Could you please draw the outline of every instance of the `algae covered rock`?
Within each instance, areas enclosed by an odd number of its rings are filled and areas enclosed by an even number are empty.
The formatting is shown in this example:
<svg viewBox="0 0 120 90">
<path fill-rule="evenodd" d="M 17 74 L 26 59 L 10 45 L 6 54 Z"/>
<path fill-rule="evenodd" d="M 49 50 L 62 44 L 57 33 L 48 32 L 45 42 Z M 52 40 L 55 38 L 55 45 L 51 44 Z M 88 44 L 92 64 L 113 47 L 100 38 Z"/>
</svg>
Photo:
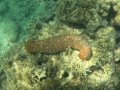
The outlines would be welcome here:
<svg viewBox="0 0 120 90">
<path fill-rule="evenodd" d="M 56 12 L 57 17 L 63 22 L 64 22 L 70 25 L 73 24 L 80 27 L 89 28 L 90 30 L 94 29 L 98 26 L 100 25 L 101 19 L 101 18 L 98 13 L 98 7 L 99 9 L 98 1 L 94 0 L 83 0 L 85 1 L 81 0 L 59 0 L 58 3 L 58 8 Z"/>
<path fill-rule="evenodd" d="M 96 34 L 96 38 L 100 40 L 97 41 L 102 42 L 98 45 L 103 45 L 100 47 L 104 46 L 107 50 L 111 50 L 114 49 L 116 36 L 114 35 L 116 35 L 116 31 L 115 31 L 114 27 L 110 26 L 106 27 L 104 27 L 99 29 Z"/>
<path fill-rule="evenodd" d="M 113 74 L 115 74 L 114 56 L 114 53 L 116 33 L 115 29 L 111 26 L 106 26 L 108 27 L 103 27 L 99 29 L 96 33 L 96 38 L 93 43 L 93 55 L 91 59 L 94 64 L 88 69 L 93 72 L 88 76 L 90 78 L 88 79 L 89 87 L 90 87 L 94 90 L 93 88 L 96 88 L 98 90 L 101 88 L 105 88 L 106 87 L 108 89 L 113 90 L 114 87 L 114 90 L 116 86 L 111 86 L 110 83 L 113 83 L 118 85 L 119 82 L 118 81 L 118 76 Z M 114 78 L 113 77 L 112 75 L 114 75 Z M 113 79 L 115 78 L 117 78 L 117 79 Z M 103 84 L 104 82 L 104 86 Z"/>
<path fill-rule="evenodd" d="M 98 90 L 102 89 L 115 88 L 115 86 L 111 86 L 110 87 L 111 83 L 115 84 L 116 86 L 119 85 L 118 78 L 115 74 L 114 78 L 113 75 L 115 71 L 115 68 L 113 64 L 113 52 L 115 41 L 115 29 L 111 26 L 106 26 L 108 27 L 103 27 L 99 29 L 96 33 L 96 38 L 93 40 L 88 37 L 87 39 L 89 40 L 92 47 L 92 57 L 87 61 L 80 59 L 78 56 L 79 51 L 75 50 L 72 49 L 68 47 L 65 51 L 59 53 L 51 54 L 44 54 L 38 53 L 34 54 L 30 54 L 25 50 L 25 46 L 22 44 L 17 45 L 12 48 L 11 48 L 14 53 L 10 53 L 9 57 L 5 58 L 9 58 L 9 62 L 6 64 L 6 68 L 5 68 L 7 79 L 6 84 L 7 82 L 7 88 L 17 89 L 36 90 L 48 90 L 48 88 L 51 90 L 55 89 L 60 90 L 67 90 L 65 89 L 74 90 L 80 90 L 78 89 L 85 90 L 89 89 L 92 90 Z M 42 39 L 40 38 L 44 39 L 49 37 L 53 37 L 53 35 L 57 35 L 66 33 L 72 33 L 82 35 L 81 30 L 71 28 L 65 25 L 63 26 L 57 31 L 54 30 L 54 24 L 52 23 L 51 25 L 45 24 L 47 25 L 43 26 L 42 31 L 38 31 L 39 35 L 35 38 Z M 17 47 L 20 46 L 20 48 Z"/>
<path fill-rule="evenodd" d="M 102 65 L 106 65 L 104 64 L 111 62 L 113 59 L 113 54 L 115 46 L 115 41 L 116 35 L 115 37 L 116 33 L 116 32 L 114 28 L 110 26 L 111 27 L 107 26 L 109 27 L 104 27 L 99 29 L 96 34 L 96 40 L 94 44 L 97 46 L 94 46 L 98 49 L 95 50 L 95 57 L 98 57 L 95 59 L 98 59 L 99 64 L 101 62 Z"/>
<path fill-rule="evenodd" d="M 113 24 L 114 25 L 120 27 L 120 2 L 117 2 L 114 6 L 113 8 L 115 12 L 115 17 L 114 17 L 112 22 Z"/>
<path fill-rule="evenodd" d="M 110 24 L 110 25 L 105 24 L 105 25 L 98 27 L 101 23 L 101 18 L 108 22 L 106 18 L 112 13 L 108 13 L 110 9 L 110 3 L 114 2 L 116 0 L 110 1 L 112 0 L 102 0 L 96 1 L 98 0 L 59 0 L 58 3 L 58 8 L 56 12 L 57 16 L 57 18 L 59 18 L 61 22 L 65 22 L 58 25 L 57 25 L 56 21 L 51 21 L 48 23 L 42 23 L 36 22 L 37 20 L 31 24 L 28 23 L 30 28 L 27 29 L 30 30 L 32 34 L 28 40 L 32 38 L 32 40 L 44 40 L 51 37 L 51 41 L 47 44 L 43 45 L 49 48 L 50 43 L 55 41 L 52 39 L 53 37 L 57 40 L 59 39 L 53 36 L 58 36 L 65 34 L 69 34 L 73 35 L 76 34 L 81 36 L 83 35 L 88 40 L 90 45 L 91 45 L 92 54 L 89 60 L 83 60 L 78 57 L 78 55 L 80 52 L 74 49 L 69 47 L 65 47 L 65 50 L 57 53 L 52 54 L 40 53 L 28 53 L 25 48 L 26 41 L 21 43 L 15 43 L 13 47 L 12 46 L 6 56 L 0 60 L 2 63 L 4 66 L 4 71 L 0 70 L 0 81 L 1 79 L 0 85 L 3 90 L 3 86 L 7 90 L 117 90 L 118 87 L 119 89 L 119 74 L 117 76 L 116 71 L 119 73 L 120 69 L 120 68 L 119 64 L 117 69 L 116 66 L 114 62 L 114 59 L 118 60 L 119 58 L 120 51 L 119 47 L 115 52 L 116 38 L 116 28 Z M 13 31 L 16 32 L 14 22 L 11 24 L 7 23 L 6 25 L 12 28 L 13 26 Z M 0 24 L 1 28 L 3 28 L 0 32 L 6 31 L 8 32 L 10 30 L 6 30 L 7 26 L 6 28 L 3 24 Z M 84 31 L 88 33 L 89 33 L 93 32 L 94 34 L 93 38 L 90 38 Z M 84 28 L 78 28 L 70 27 L 71 24 L 76 25 L 77 25 Z M 14 41 L 11 35 L 11 38 L 6 38 L 6 41 Z M 99 8 L 98 1 L 100 4 L 100 1 L 101 1 L 101 5 L 103 3 L 102 7 L 104 7 L 101 9 Z M 10 35 L 5 32 L 4 33 L 4 35 Z M 31 43 L 34 47 L 35 42 Z M 101 10 L 104 10 L 99 13 L 97 12 Z M 6 63 L 6 65 L 4 64 L 3 63 L 4 60 Z M 58 44 L 62 45 L 61 43 L 57 43 L 58 46 Z M 73 37 L 73 40 L 75 40 L 75 37 Z M 55 47 L 58 49 L 61 47 Z M 68 25 L 64 24 L 66 23 L 70 25 Z M 5 46 L 9 45 L 7 43 Z M 48 1 L 50 0 L 46 0 L 44 1 Z M 98 14 L 102 14 L 101 16 Z M 35 27 L 38 26 L 38 28 Z M 110 18 L 111 19 L 114 17 Z M 0 22 L 3 23 L 5 22 Z"/>
</svg>

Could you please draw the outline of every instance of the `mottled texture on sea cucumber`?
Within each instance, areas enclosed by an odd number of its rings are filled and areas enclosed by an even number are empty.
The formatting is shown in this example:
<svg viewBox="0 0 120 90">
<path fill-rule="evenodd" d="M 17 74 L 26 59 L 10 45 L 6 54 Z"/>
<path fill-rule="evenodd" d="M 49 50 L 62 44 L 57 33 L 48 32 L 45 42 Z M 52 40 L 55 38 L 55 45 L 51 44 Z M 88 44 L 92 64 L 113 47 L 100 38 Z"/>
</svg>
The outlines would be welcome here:
<svg viewBox="0 0 120 90">
<path fill-rule="evenodd" d="M 27 52 L 32 53 L 39 53 L 37 52 L 42 53 L 51 54 L 60 52 L 65 51 L 65 49 L 69 47 L 76 50 L 80 51 L 79 57 L 84 60 L 86 60 L 90 58 L 91 54 L 91 47 L 88 41 L 82 36 L 76 35 L 77 34 L 73 35 L 69 34 L 67 35 L 60 35 L 52 37 L 47 39 L 41 40 L 28 40 L 26 44 L 25 43 L 25 47 L 27 51 Z"/>
</svg>

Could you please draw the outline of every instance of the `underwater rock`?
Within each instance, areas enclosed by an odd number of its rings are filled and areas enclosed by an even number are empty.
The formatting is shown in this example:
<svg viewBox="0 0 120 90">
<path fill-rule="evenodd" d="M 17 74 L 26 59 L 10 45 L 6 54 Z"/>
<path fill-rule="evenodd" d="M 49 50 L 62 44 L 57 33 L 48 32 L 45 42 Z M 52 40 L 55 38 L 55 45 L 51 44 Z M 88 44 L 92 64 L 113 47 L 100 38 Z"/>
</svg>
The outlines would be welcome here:
<svg viewBox="0 0 120 90">
<path fill-rule="evenodd" d="M 5 89 L 6 88 L 5 83 L 6 77 L 7 79 L 5 71 L 3 69 L 1 70 L 0 71 L 0 82 L 1 80 L 0 85 L 0 90 L 1 88 Z"/>
<path fill-rule="evenodd" d="M 120 63 L 120 46 L 119 48 L 115 50 L 115 61 L 118 63 Z"/>
<path fill-rule="evenodd" d="M 58 45 L 57 47 L 58 49 L 59 45 L 55 43 L 53 43 L 53 41 L 58 42 L 58 38 L 53 39 L 54 36 L 64 35 L 69 33 L 73 35 L 74 34 L 79 34 L 80 36 L 85 35 L 86 35 L 87 39 L 90 43 L 91 45 L 92 55 L 88 61 L 82 60 L 78 57 L 79 51 L 70 48 L 66 48 L 65 50 L 58 54 L 41 54 L 43 53 L 29 54 L 27 53 L 24 45 L 26 44 L 25 42 L 21 43 L 15 43 L 15 46 L 11 47 L 9 54 L 8 54 L 3 58 L 5 59 L 0 59 L 1 62 L 6 61 L 7 62 L 4 69 L 6 74 L 7 79 L 5 82 L 6 90 L 60 90 L 115 90 L 119 89 L 119 83 L 120 83 L 119 79 L 120 67 L 119 62 L 116 69 L 115 65 L 114 60 L 115 59 L 119 59 L 119 47 L 114 53 L 116 41 L 116 28 L 110 25 L 106 24 L 105 25 L 98 28 L 97 28 L 94 33 L 94 29 L 97 25 L 95 23 L 97 20 L 99 25 L 102 16 L 104 20 L 108 22 L 106 19 L 107 18 L 110 4 L 118 0 L 100 0 L 102 5 L 103 2 L 103 12 L 104 13 L 100 16 L 98 15 L 96 5 L 98 3 L 94 3 L 91 7 L 91 1 L 93 0 L 74 0 L 76 1 L 70 0 L 62 0 L 58 2 L 65 2 L 67 7 L 63 8 L 69 10 L 69 6 L 70 6 L 74 5 L 75 7 L 80 4 L 77 1 L 83 2 L 81 7 L 79 8 L 85 10 L 89 7 L 88 11 L 92 12 L 91 10 L 93 10 L 92 14 L 86 13 L 88 16 L 94 14 L 96 15 L 96 17 L 92 16 L 93 18 L 87 25 L 87 20 L 91 19 L 88 17 L 85 20 L 85 22 L 80 22 L 80 24 L 84 24 L 88 29 L 75 28 L 67 26 L 65 23 L 59 24 L 59 28 L 54 21 L 50 21 L 49 23 L 43 24 L 41 24 L 39 28 L 34 28 L 34 26 L 38 25 L 39 27 L 39 23 L 33 23 L 33 28 L 29 28 L 28 30 L 33 30 L 33 32 L 31 36 L 27 40 L 31 39 L 36 40 L 44 40 L 41 42 L 45 42 L 48 44 L 42 44 L 46 47 L 44 48 L 48 48 L 50 44 L 55 45 L 54 44 Z M 65 12 L 65 13 L 66 14 L 62 13 L 60 18 L 62 22 L 66 22 L 64 21 L 69 20 L 68 18 L 74 18 L 74 15 L 73 17 L 68 15 L 68 17 L 66 15 L 65 19 L 61 17 L 70 13 Z M 95 38 L 90 38 L 83 32 L 91 33 L 92 29 L 93 27 L 94 37 Z M 73 19 L 71 19 L 71 20 L 70 23 L 79 24 L 77 20 L 77 15 L 79 16 L 79 14 L 77 14 L 75 18 L 73 23 Z M 90 26 L 90 24 L 96 25 L 95 26 L 95 27 L 91 26 L 89 31 L 88 25 Z M 79 11 L 77 8 L 73 8 L 73 12 L 74 11 L 78 10 Z M 70 44 L 64 42 L 66 46 L 66 47 Z M 70 42 L 75 40 L 77 39 L 71 40 L 66 39 Z M 64 37 L 61 37 L 61 40 L 65 39 Z M 70 4 L 66 2 L 75 3 L 68 5 Z M 81 17 L 82 18 L 78 20 L 82 20 L 85 18 Z M 31 42 L 34 48 L 35 47 L 33 43 Z M 101 18 L 98 21 L 98 18 L 99 17 Z M 114 58 L 114 54 L 116 55 L 115 58 Z M 50 40 L 51 42 L 46 42 Z M 117 74 L 116 76 L 116 72 L 117 70 Z M 40 28 L 41 26 L 42 25 L 42 28 Z M 83 3 L 86 2 L 88 3 Z M 72 10 L 71 8 L 70 11 Z M 112 19 L 114 18 L 109 18 Z"/>
<path fill-rule="evenodd" d="M 116 39 L 116 36 L 115 36 L 116 35 L 116 31 L 114 27 L 111 26 L 104 27 L 99 29 L 99 30 L 96 32 L 96 38 L 99 39 L 100 42 L 101 42 L 100 44 L 102 45 L 103 44 L 104 47 L 106 47 L 107 50 L 113 50 L 115 46 L 115 39 Z M 101 41 L 102 41 L 102 42 Z"/>
<path fill-rule="evenodd" d="M 98 13 L 98 7 L 99 9 L 98 1 L 94 0 L 73 0 L 75 1 L 71 0 L 67 0 L 69 1 L 63 0 L 59 0 L 58 3 L 58 7 L 56 11 L 56 16 L 57 14 L 58 19 L 60 19 L 60 21 L 64 22 L 71 26 L 71 25 L 75 26 L 79 26 L 81 28 L 86 28 L 92 32 L 101 24 L 101 18 L 99 14 Z"/>
<path fill-rule="evenodd" d="M 96 46 L 97 44 L 97 53 L 96 54 L 97 56 L 103 64 L 103 65 L 109 62 L 113 61 L 113 55 L 115 47 L 116 40 L 115 42 L 116 36 L 115 37 L 116 33 L 116 32 L 114 28 L 110 26 L 106 27 L 100 28 L 96 34 L 96 40 L 97 38 L 96 44 L 97 42 Z"/>
<path fill-rule="evenodd" d="M 44 90 L 48 90 L 49 87 L 51 89 L 50 90 L 54 89 L 63 90 L 69 89 L 72 90 L 76 88 L 78 88 L 76 90 L 82 89 L 83 90 L 87 89 L 92 88 L 91 90 L 100 90 L 102 86 L 102 88 L 106 88 L 110 85 L 109 83 L 115 82 L 116 86 L 119 84 L 113 79 L 111 82 L 111 79 L 114 72 L 114 68 L 112 60 L 113 58 L 113 51 L 115 35 L 115 29 L 111 26 L 107 26 L 109 27 L 104 27 L 99 29 L 96 34 L 96 38 L 94 40 L 88 39 L 89 40 L 91 44 L 91 48 L 93 52 L 93 54 L 90 60 L 86 61 L 80 60 L 78 56 L 79 53 L 80 52 L 69 48 L 59 54 L 46 55 L 44 54 L 28 54 L 24 48 L 24 44 L 20 44 L 23 45 L 21 50 L 17 50 L 16 51 L 17 47 L 14 47 L 15 54 L 11 55 L 10 53 L 9 58 L 10 60 L 11 58 L 12 64 L 8 65 L 6 65 L 6 71 L 8 79 L 7 78 L 8 88 L 18 88 L 23 90 L 25 89 L 40 90 L 38 89 Z M 77 32 L 77 29 L 73 30 L 74 29 L 66 26 L 62 27 L 61 27 L 60 31 L 56 33 L 53 28 L 52 25 L 50 27 L 48 24 L 45 26 L 43 26 L 42 31 L 39 35 L 39 39 L 47 40 L 45 38 L 51 37 L 52 38 L 55 34 L 59 36 L 61 34 L 72 31 L 72 30 L 76 32 L 77 33 L 81 31 L 79 29 Z M 19 58 L 20 54 L 24 55 L 25 53 L 26 57 L 27 58 Z M 12 83 L 16 82 L 16 84 Z M 62 32 L 64 33 L 59 33 Z"/>
<path fill-rule="evenodd" d="M 117 12 L 115 17 L 114 18 L 112 22 L 112 24 L 118 27 L 120 27 L 120 12 Z"/>
</svg>

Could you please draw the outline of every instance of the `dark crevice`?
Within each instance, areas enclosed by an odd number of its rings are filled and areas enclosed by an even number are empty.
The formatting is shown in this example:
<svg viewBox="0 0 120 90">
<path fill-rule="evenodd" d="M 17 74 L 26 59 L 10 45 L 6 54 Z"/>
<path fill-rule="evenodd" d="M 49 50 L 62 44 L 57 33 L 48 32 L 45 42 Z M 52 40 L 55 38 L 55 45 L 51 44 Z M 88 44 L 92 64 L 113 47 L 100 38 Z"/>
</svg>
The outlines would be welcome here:
<svg viewBox="0 0 120 90">
<path fill-rule="evenodd" d="M 63 72 L 65 73 L 61 76 L 64 78 L 68 77 L 69 76 L 68 72 Z"/>
<path fill-rule="evenodd" d="M 107 18 L 108 24 L 110 24 L 111 20 L 116 16 L 117 12 L 115 12 L 113 8 L 113 4 L 111 4 L 110 7 Z"/>
<path fill-rule="evenodd" d="M 80 29 L 85 28 L 87 27 L 84 25 L 85 24 L 71 22 L 67 22 L 61 21 L 70 27 L 73 28 L 77 29 L 82 28 Z"/>
</svg>

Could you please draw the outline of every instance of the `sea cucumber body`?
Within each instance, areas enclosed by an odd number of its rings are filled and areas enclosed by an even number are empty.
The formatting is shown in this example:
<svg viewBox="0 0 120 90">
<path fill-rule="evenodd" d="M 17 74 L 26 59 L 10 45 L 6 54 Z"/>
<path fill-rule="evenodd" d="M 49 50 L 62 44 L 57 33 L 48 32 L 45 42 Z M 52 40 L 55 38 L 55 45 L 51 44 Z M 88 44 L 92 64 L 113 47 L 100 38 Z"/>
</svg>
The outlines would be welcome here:
<svg viewBox="0 0 120 90">
<path fill-rule="evenodd" d="M 84 60 L 86 60 L 90 58 L 91 54 L 91 47 L 87 40 L 85 39 L 84 38 L 84 37 L 77 35 L 61 35 L 57 36 L 50 38 L 42 40 L 31 40 L 27 41 L 26 45 L 25 43 L 25 47 L 27 51 L 27 52 L 32 53 L 39 53 L 37 52 L 44 53 L 49 53 L 47 54 L 53 53 L 57 53 L 63 51 L 67 48 L 69 47 L 80 51 L 79 57 Z"/>
</svg>

